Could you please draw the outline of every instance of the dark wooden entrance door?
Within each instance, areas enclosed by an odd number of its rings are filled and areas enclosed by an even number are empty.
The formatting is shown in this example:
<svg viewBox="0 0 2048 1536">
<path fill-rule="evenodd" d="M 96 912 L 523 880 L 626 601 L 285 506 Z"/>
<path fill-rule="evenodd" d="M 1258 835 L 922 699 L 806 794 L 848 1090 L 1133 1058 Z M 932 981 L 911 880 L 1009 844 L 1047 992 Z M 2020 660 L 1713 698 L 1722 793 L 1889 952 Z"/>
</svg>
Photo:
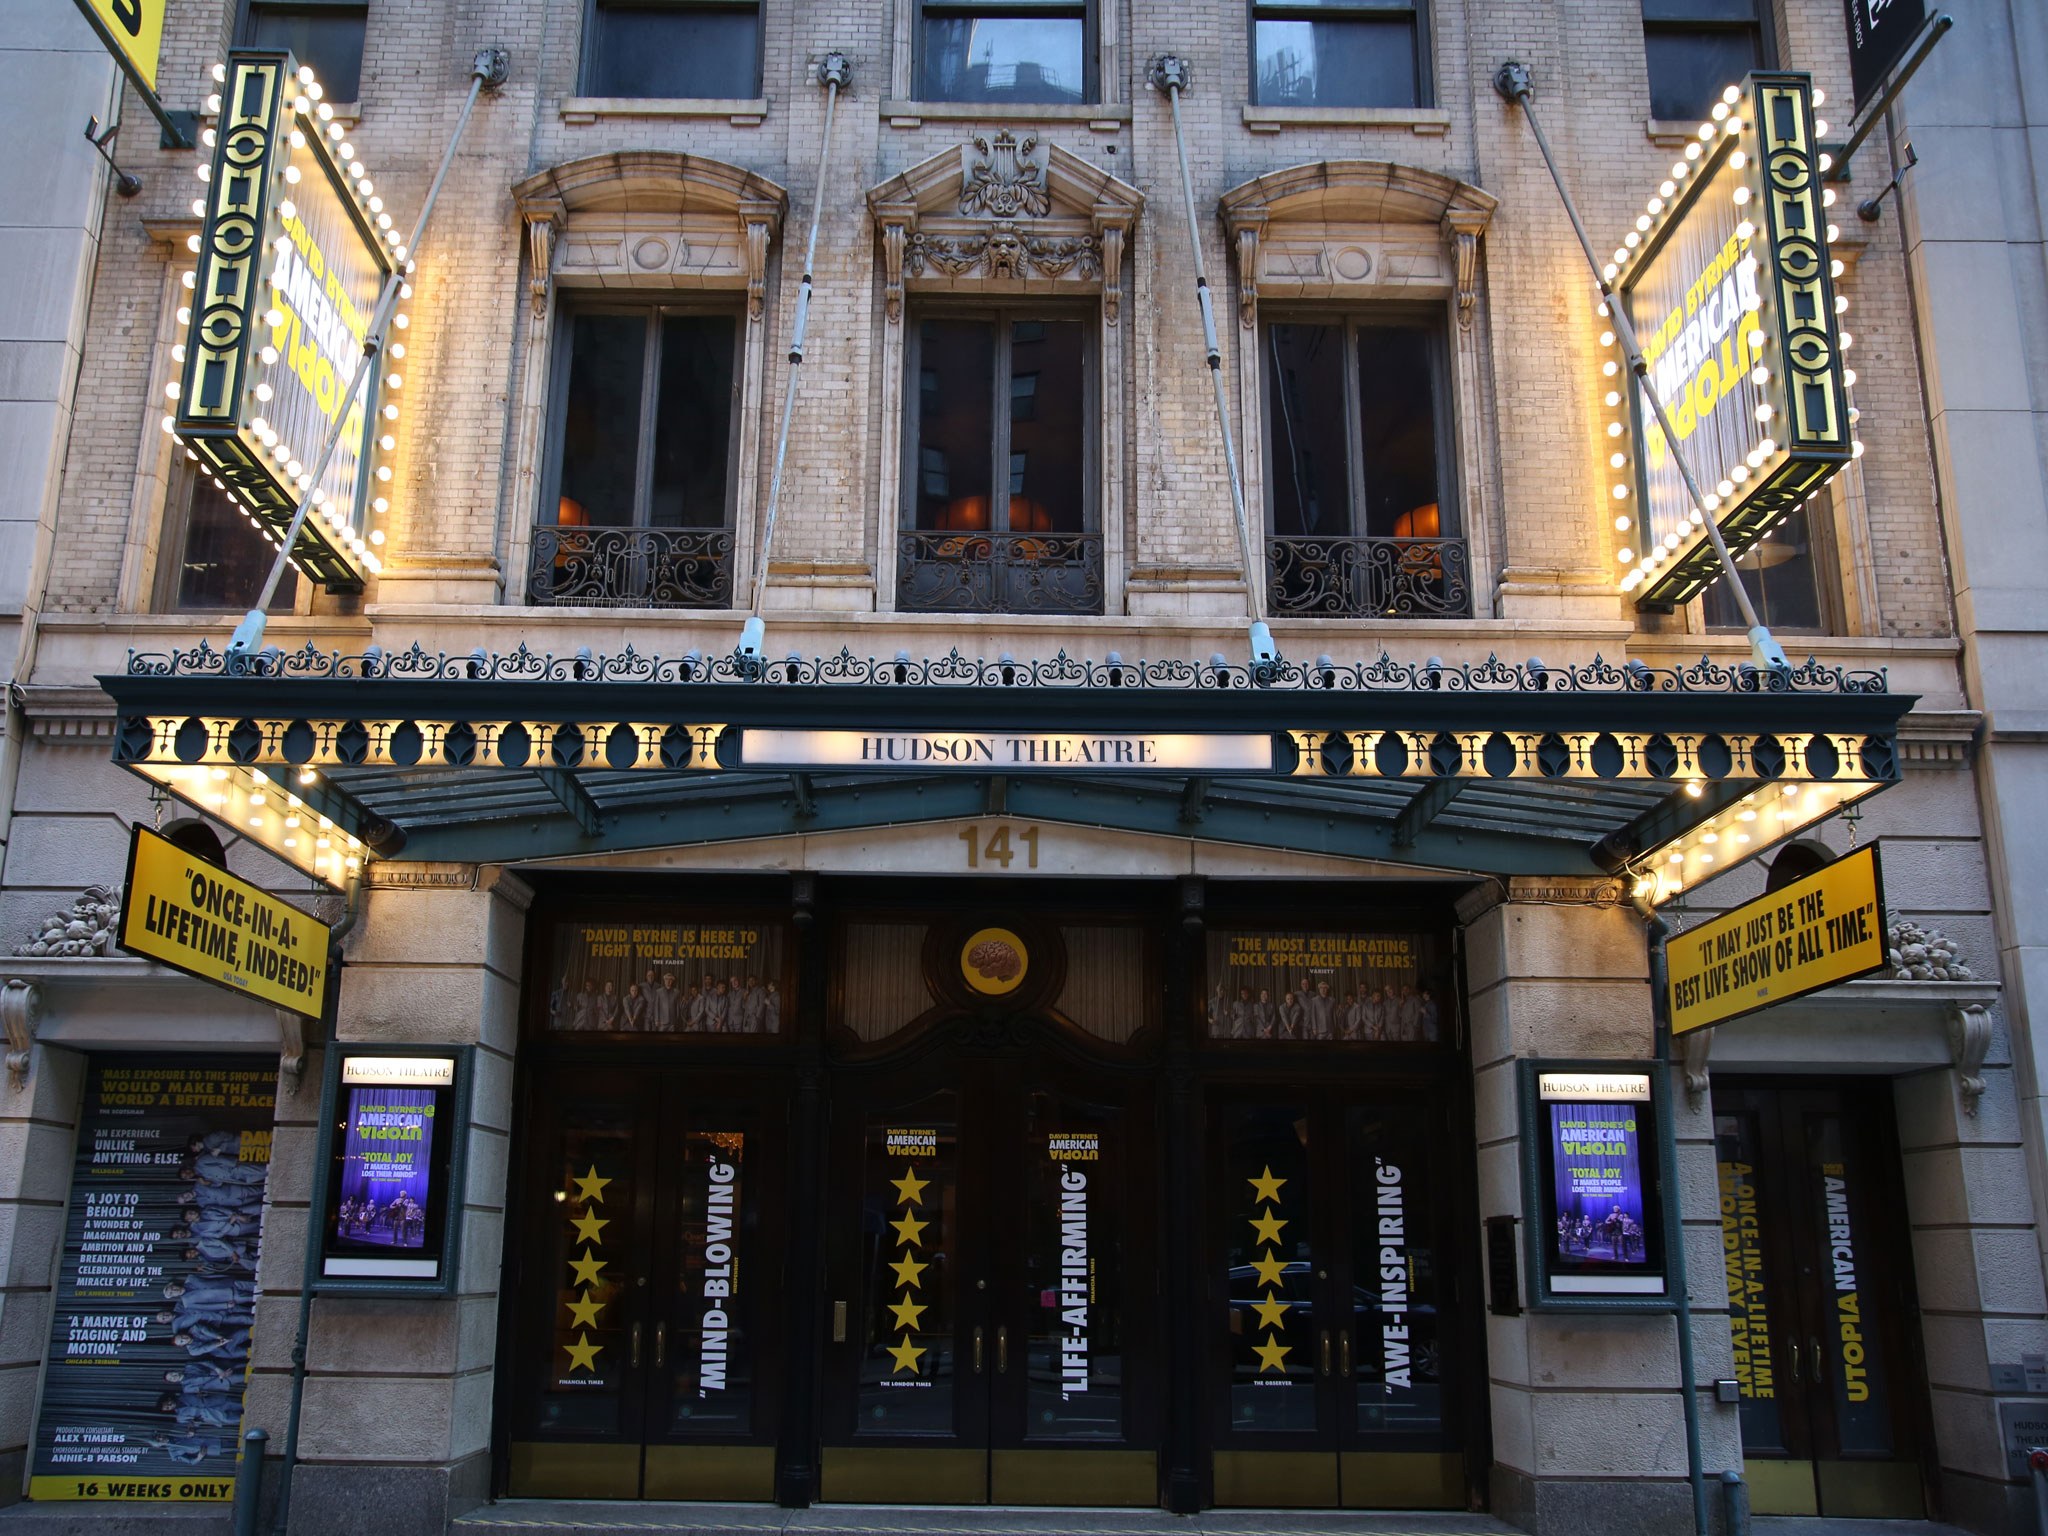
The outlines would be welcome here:
<svg viewBox="0 0 2048 1536">
<path fill-rule="evenodd" d="M 510 1214 L 512 1317 L 508 1492 L 526 1496 L 763 1499 L 771 1497 L 779 1399 L 786 1101 L 773 1074 L 569 1067 L 551 1070 L 530 1117 L 522 1210 Z"/>
<path fill-rule="evenodd" d="M 1217 1505 L 1375 1508 L 1464 1507 L 1467 1498 L 1458 1427 L 1459 1334 L 1452 1317 L 1454 1289 L 1446 1269 L 1452 1251 L 1448 1112 L 1434 1093 L 1410 1088 L 1399 1091 L 1248 1088 L 1211 1091 L 1207 1179 L 1209 1418 Z"/>
<path fill-rule="evenodd" d="M 1919 1430 L 1922 1388 L 1911 1334 L 1917 1314 L 1910 1254 L 1897 1213 L 1903 1209 L 1887 1082 L 1823 1087 L 1746 1085 L 1716 1080 L 1713 1088 L 1723 1233 L 1747 1478 L 1757 1512 L 1876 1518 L 1919 1518 L 1925 1513 Z"/>
<path fill-rule="evenodd" d="M 1019 1042 L 1030 1026 L 1014 1025 L 1012 1045 L 991 1051 L 946 1047 L 914 1069 L 868 1072 L 846 1082 L 834 1100 L 826 1288 L 831 1321 L 825 1345 L 821 1495 L 829 1502 L 1151 1505 L 1157 1498 L 1158 1345 L 1149 1102 L 1137 1077 L 1083 1073 Z"/>
</svg>

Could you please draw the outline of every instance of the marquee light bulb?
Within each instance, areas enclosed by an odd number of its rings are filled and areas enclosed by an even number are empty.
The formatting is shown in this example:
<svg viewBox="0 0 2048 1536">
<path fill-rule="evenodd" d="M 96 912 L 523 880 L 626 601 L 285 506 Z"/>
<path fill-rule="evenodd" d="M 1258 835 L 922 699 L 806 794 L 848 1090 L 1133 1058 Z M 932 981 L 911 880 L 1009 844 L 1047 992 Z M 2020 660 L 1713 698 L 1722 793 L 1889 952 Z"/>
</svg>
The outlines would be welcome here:
<svg viewBox="0 0 2048 1536">
<path fill-rule="evenodd" d="M 266 366 L 275 365 L 279 355 L 276 348 L 272 346 L 266 346 L 261 349 L 259 355 Z"/>
<path fill-rule="evenodd" d="M 1607 280 L 1612 281 L 1617 274 L 1619 270 L 1618 266 L 1613 263 L 1609 263 L 1603 269 L 1603 275 Z"/>
<path fill-rule="evenodd" d="M 1738 239 L 1746 242 L 1752 239 L 1755 233 L 1755 225 L 1745 218 L 1737 225 L 1736 232 Z"/>
<path fill-rule="evenodd" d="M 1696 161 L 1702 155 L 1702 147 L 1698 141 L 1687 144 L 1684 154 L 1687 161 Z"/>
<path fill-rule="evenodd" d="M 394 373 L 388 375 L 386 381 L 387 387 L 395 390 L 401 388 L 403 381 L 401 375 Z"/>
<path fill-rule="evenodd" d="M 205 182 L 210 181 L 210 163 L 202 161 L 195 166 L 195 174 L 200 181 Z"/>
<path fill-rule="evenodd" d="M 1631 549 L 1624 547 L 1618 551 L 1617 556 L 1618 562 L 1625 565 L 1633 563 L 1635 555 Z"/>
<path fill-rule="evenodd" d="M 396 420 L 399 415 L 399 407 L 394 403 L 387 403 L 382 410 L 387 420 Z"/>
<path fill-rule="evenodd" d="M 1737 186 L 1732 193 L 1732 201 L 1738 206 L 1746 205 L 1750 199 L 1750 189 L 1746 186 Z"/>
<path fill-rule="evenodd" d="M 372 529 L 369 535 L 369 543 L 380 546 L 385 542 L 385 535 L 382 529 Z"/>
<path fill-rule="evenodd" d="M 1846 312 L 1848 305 L 1848 301 L 1845 296 L 1837 295 L 1835 301 L 1835 310 L 1838 315 Z"/>
<path fill-rule="evenodd" d="M 1626 462 L 1626 454 L 1619 452 L 1610 455 L 1610 467 L 1618 469 L 1624 466 Z"/>
<path fill-rule="evenodd" d="M 171 356 L 175 362 L 182 363 L 187 355 L 183 343 L 173 344 L 171 351 Z"/>
<path fill-rule="evenodd" d="M 194 216 L 203 218 L 205 213 L 205 202 L 203 198 L 195 198 L 190 206 Z"/>
<path fill-rule="evenodd" d="M 1856 440 L 1852 442 L 1852 458 L 1858 458 L 1862 457 L 1865 450 L 1865 444 L 1860 440 Z"/>
<path fill-rule="evenodd" d="M 388 465 L 379 465 L 376 471 L 376 476 L 379 481 L 387 483 L 392 479 L 392 471 Z"/>
<path fill-rule="evenodd" d="M 1621 247 L 1617 247 L 1613 254 L 1613 260 L 1617 265 L 1626 262 L 1628 258 L 1628 249 L 1625 245 Z"/>
<path fill-rule="evenodd" d="M 401 300 L 410 300 L 414 294 L 411 285 L 406 282 L 401 282 L 399 296 Z"/>
<path fill-rule="evenodd" d="M 405 348 L 402 342 L 394 342 L 389 347 L 389 354 L 394 360 L 401 359 L 405 356 Z"/>
<path fill-rule="evenodd" d="M 288 184 L 296 185 L 302 180 L 302 174 L 297 166 L 288 166 L 284 170 L 284 178 Z"/>
<path fill-rule="evenodd" d="M 163 431 L 168 435 L 174 435 L 175 430 L 174 425 L 174 420 L 172 416 L 167 415 L 162 418 L 161 424 Z"/>
<path fill-rule="evenodd" d="M 1644 215 L 1639 215 L 1636 221 L 1637 232 L 1647 232 L 1651 226 L 1652 220 L 1648 211 Z"/>
<path fill-rule="evenodd" d="M 1823 189 L 1822 200 L 1823 207 L 1830 208 L 1834 206 L 1836 199 L 1835 191 L 1831 187 Z M 1824 155 L 1820 157 L 1821 169 L 1825 172 L 1831 165 L 1831 157 Z"/>
<path fill-rule="evenodd" d="M 1746 482 L 1749 477 L 1749 469 L 1744 465 L 1738 465 L 1731 467 L 1729 478 L 1738 485 Z"/>
<path fill-rule="evenodd" d="M 324 95 L 324 89 L 316 79 L 307 83 L 307 95 L 316 102 Z"/>
<path fill-rule="evenodd" d="M 1703 122 L 1698 131 L 1698 138 L 1702 143 L 1711 141 L 1715 136 L 1716 131 L 1715 126 L 1712 122 Z M 1688 151 L 1689 156 L 1693 153 L 1690 145 Z M 1723 118 L 1727 114 L 1723 113 Z"/>
<path fill-rule="evenodd" d="M 1768 383 L 1770 376 L 1767 366 L 1760 364 L 1751 371 L 1750 379 L 1752 383 L 1760 387 Z"/>
<path fill-rule="evenodd" d="M 373 197 L 368 198 L 368 206 L 372 212 L 381 212 L 383 208 L 383 203 L 381 197 Z"/>
<path fill-rule="evenodd" d="M 387 499 L 381 496 L 374 499 L 372 504 L 375 512 L 381 515 L 389 511 L 389 504 Z"/>
<path fill-rule="evenodd" d="M 1683 159 L 1672 164 L 1670 174 L 1674 182 L 1683 180 L 1689 172 L 1690 167 Z"/>
<path fill-rule="evenodd" d="M 387 213 L 377 213 L 376 220 L 379 228 L 388 231 L 392 223 L 391 216 Z"/>
<path fill-rule="evenodd" d="M 1624 430 L 1621 422 L 1610 422 L 1607 427 L 1607 434 L 1611 437 L 1617 438 L 1621 436 Z"/>
<path fill-rule="evenodd" d="M 297 459 L 288 462 L 286 468 L 288 475 L 295 479 L 304 473 L 304 467 Z"/>
<path fill-rule="evenodd" d="M 293 148 L 304 148 L 306 141 L 304 133 L 298 129 L 293 129 L 288 140 Z"/>
<path fill-rule="evenodd" d="M 1636 249 L 1640 243 L 1640 234 L 1635 231 L 1629 231 L 1624 238 L 1624 246 L 1630 250 Z"/>
<path fill-rule="evenodd" d="M 1732 115 L 1721 125 L 1723 134 L 1732 136 L 1741 132 L 1744 126 L 1744 122 L 1739 115 Z"/>
<path fill-rule="evenodd" d="M 393 324 L 400 330 L 406 329 L 409 325 L 409 317 L 403 313 L 398 313 L 393 316 Z"/>
<path fill-rule="evenodd" d="M 1621 403 L 1621 397 L 1618 391 L 1610 390 L 1604 398 L 1608 408 L 1617 408 Z"/>
<path fill-rule="evenodd" d="M 1732 152 L 1729 158 L 1730 167 L 1737 170 L 1745 168 L 1748 163 L 1748 158 L 1745 152 L 1738 150 Z"/>
<path fill-rule="evenodd" d="M 1824 119 L 1816 118 L 1814 124 L 1817 137 L 1825 138 L 1830 133 L 1830 124 Z"/>
<path fill-rule="evenodd" d="M 282 311 L 272 307 L 265 314 L 265 323 L 273 329 L 281 328 L 286 321 Z"/>
<path fill-rule="evenodd" d="M 1617 500 L 1624 500 L 1629 494 L 1629 489 L 1625 483 L 1617 483 L 1612 486 L 1612 495 Z"/>
<path fill-rule="evenodd" d="M 1668 179 L 1659 185 L 1659 199 L 1669 199 L 1675 194 L 1676 190 L 1675 182 Z"/>
<path fill-rule="evenodd" d="M 1710 115 L 1715 122 L 1723 121 L 1729 114 L 1729 104 L 1725 99 L 1715 104 Z"/>
<path fill-rule="evenodd" d="M 226 74 L 224 62 L 215 62 L 210 69 L 210 76 L 217 83 L 225 83 Z"/>
<path fill-rule="evenodd" d="M 259 401 L 268 402 L 272 397 L 274 392 L 271 386 L 266 382 L 259 382 L 255 387 L 255 396 Z"/>
<path fill-rule="evenodd" d="M 1631 519 L 1625 515 L 1615 517 L 1614 525 L 1617 532 L 1627 532 L 1631 526 Z"/>
<path fill-rule="evenodd" d="M 1768 402 L 1760 402 L 1756 408 L 1756 419 L 1760 422 L 1767 422 L 1771 420 L 1774 414 L 1774 407 Z"/>
<path fill-rule="evenodd" d="M 389 452 L 395 449 L 395 438 L 387 433 L 378 440 L 379 446 L 384 452 Z"/>
<path fill-rule="evenodd" d="M 200 136 L 202 144 L 208 148 L 214 148 L 217 138 L 214 128 L 208 127 L 202 131 Z"/>
<path fill-rule="evenodd" d="M 305 115 L 311 113 L 312 103 L 308 96 L 302 94 L 293 99 L 293 110 L 300 115 Z"/>
<path fill-rule="evenodd" d="M 280 201 L 278 205 L 278 211 L 281 218 L 288 220 L 297 217 L 297 210 L 294 202 L 288 198 Z"/>
<path fill-rule="evenodd" d="M 337 122 L 329 122 L 328 131 L 330 138 L 340 142 L 346 131 L 345 125 Z"/>
<path fill-rule="evenodd" d="M 1764 333 L 1759 329 L 1753 328 L 1746 333 L 1745 341 L 1753 352 L 1761 349 L 1766 339 Z"/>
<path fill-rule="evenodd" d="M 1602 371 L 1606 376 L 1613 377 L 1618 371 L 1619 366 L 1617 362 L 1611 359 L 1602 364 Z"/>
<path fill-rule="evenodd" d="M 1848 413 L 1849 419 L 1852 425 L 1860 421 L 1860 409 L 1852 405 Z"/>
<path fill-rule="evenodd" d="M 1854 370 L 1844 368 L 1842 376 L 1845 387 L 1854 387 L 1856 382 L 1857 376 Z"/>
</svg>

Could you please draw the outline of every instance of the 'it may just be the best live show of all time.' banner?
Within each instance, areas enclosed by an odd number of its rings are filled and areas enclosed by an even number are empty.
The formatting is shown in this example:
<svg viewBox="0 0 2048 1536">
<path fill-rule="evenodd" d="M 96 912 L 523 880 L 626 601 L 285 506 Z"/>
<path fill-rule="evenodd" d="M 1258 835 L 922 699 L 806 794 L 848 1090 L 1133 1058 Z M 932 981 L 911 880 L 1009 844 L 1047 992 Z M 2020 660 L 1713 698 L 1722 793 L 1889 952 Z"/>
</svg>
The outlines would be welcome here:
<svg viewBox="0 0 2048 1536">
<path fill-rule="evenodd" d="M 224 1501 L 230 1498 L 242 1416 L 278 1069 L 276 1058 L 145 1058 L 93 1057 L 88 1072 L 28 1493 L 34 1500 Z"/>
</svg>

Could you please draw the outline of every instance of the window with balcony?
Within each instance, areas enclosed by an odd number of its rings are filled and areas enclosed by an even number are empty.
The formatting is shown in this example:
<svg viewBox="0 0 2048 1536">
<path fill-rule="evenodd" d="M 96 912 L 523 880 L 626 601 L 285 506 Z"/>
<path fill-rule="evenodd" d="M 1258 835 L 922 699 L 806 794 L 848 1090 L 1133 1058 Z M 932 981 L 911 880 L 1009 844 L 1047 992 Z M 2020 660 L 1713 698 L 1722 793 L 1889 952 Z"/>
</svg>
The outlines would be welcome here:
<svg viewBox="0 0 2048 1536">
<path fill-rule="evenodd" d="M 718 99 L 754 97 L 760 88 L 761 20 L 759 4 L 734 4 L 727 0 L 588 0 L 582 90 L 586 96 L 619 98 Z"/>
<path fill-rule="evenodd" d="M 1274 613 L 1307 616 L 1464 617 L 1471 608 L 1465 544 L 1457 535 L 1448 439 L 1446 372 L 1441 324 L 1420 315 L 1367 313 L 1363 315 L 1278 317 L 1262 325 L 1269 606 Z"/>
<path fill-rule="evenodd" d="M 1294 0 L 1290 3 L 1254 5 L 1252 95 L 1257 105 L 1326 108 L 1416 108 L 1428 105 L 1424 68 L 1425 17 L 1421 0 Z"/>
<path fill-rule="evenodd" d="M 927 312 L 917 320 L 907 348 L 906 461 L 898 567 L 898 607 L 912 611 L 1096 613 L 1102 610 L 1102 546 L 1092 507 L 1094 392 L 1089 323 L 1079 315 L 985 310 L 978 312 Z"/>
<path fill-rule="evenodd" d="M 1075 105 L 1096 99 L 1090 61 L 1091 7 L 1071 0 L 1013 0 L 997 5 L 955 3 L 951 0 L 919 0 L 916 60 L 917 95 L 927 101 Z"/>
<path fill-rule="evenodd" d="M 162 531 L 155 606 L 162 611 L 240 612 L 255 605 L 278 550 L 202 468 L 177 450 L 178 465 L 172 472 L 166 502 L 167 513 Z M 288 565 L 272 606 L 273 611 L 290 611 L 297 595 L 297 572 Z"/>
<path fill-rule="evenodd" d="M 542 522 L 534 531 L 526 590 L 528 602 L 552 605 L 658 607 L 725 607 L 732 599 L 732 483 L 737 401 L 735 378 L 739 316 L 731 310 L 691 306 L 645 306 L 636 308 L 583 307 L 565 314 L 557 345 L 553 454 Z"/>
<path fill-rule="evenodd" d="M 1643 27 L 1651 97 L 1651 117 L 1660 120 L 1698 122 L 1708 115 L 1724 88 L 1749 72 L 1770 65 L 1763 0 L 1642 0 Z"/>
<path fill-rule="evenodd" d="M 246 0 L 237 34 L 239 47 L 290 50 L 301 64 L 312 67 L 328 102 L 350 103 L 359 99 L 368 6 L 361 0 Z"/>
</svg>

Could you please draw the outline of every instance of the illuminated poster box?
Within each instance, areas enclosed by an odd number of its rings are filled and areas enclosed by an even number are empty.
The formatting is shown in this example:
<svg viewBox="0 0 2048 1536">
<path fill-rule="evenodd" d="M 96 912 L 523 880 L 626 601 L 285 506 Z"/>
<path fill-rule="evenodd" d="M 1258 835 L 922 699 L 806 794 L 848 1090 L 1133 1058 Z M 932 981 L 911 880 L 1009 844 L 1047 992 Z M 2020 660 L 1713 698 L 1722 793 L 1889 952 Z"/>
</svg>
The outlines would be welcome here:
<svg viewBox="0 0 2048 1536">
<path fill-rule="evenodd" d="M 1739 557 L 1837 473 L 1856 451 L 1831 258 L 1829 216 L 1810 78 L 1802 74 L 1756 73 L 1728 89 L 1616 249 L 1608 274 L 1639 338 L 1646 364 L 1730 553 Z M 1608 331 L 1605 376 L 1613 502 L 1627 566 L 1620 583 L 1643 611 L 1669 612 L 1720 578 L 1720 564 L 1647 399 L 1620 383 L 1626 366 Z M 1636 430 L 1625 436 L 1624 411 Z"/>
<path fill-rule="evenodd" d="M 1656 1087 L 1659 1069 L 1646 1061 L 1524 1061 L 1519 1064 L 1526 1263 L 1532 1310 L 1668 1310 L 1672 1303 L 1667 1279 L 1658 1154 L 1658 1115 L 1666 1111 Z"/>
<path fill-rule="evenodd" d="M 312 76 L 285 52 L 237 51 L 221 73 L 211 166 L 202 167 L 204 195 L 176 409 L 168 426 L 273 545 L 282 539 L 303 494 L 313 490 L 315 504 L 291 555 L 299 570 L 331 591 L 355 591 L 381 566 L 365 533 L 373 488 L 391 475 L 377 460 L 394 407 L 381 403 L 384 379 L 373 373 L 346 414 L 338 450 L 316 488 L 310 474 L 355 368 L 380 292 L 404 253 L 379 196 Z"/>
<path fill-rule="evenodd" d="M 335 1044 L 328 1048 L 323 1139 L 318 1291 L 363 1294 L 446 1294 L 454 1288 L 465 1144 L 467 1138 L 471 1048 Z"/>
</svg>

